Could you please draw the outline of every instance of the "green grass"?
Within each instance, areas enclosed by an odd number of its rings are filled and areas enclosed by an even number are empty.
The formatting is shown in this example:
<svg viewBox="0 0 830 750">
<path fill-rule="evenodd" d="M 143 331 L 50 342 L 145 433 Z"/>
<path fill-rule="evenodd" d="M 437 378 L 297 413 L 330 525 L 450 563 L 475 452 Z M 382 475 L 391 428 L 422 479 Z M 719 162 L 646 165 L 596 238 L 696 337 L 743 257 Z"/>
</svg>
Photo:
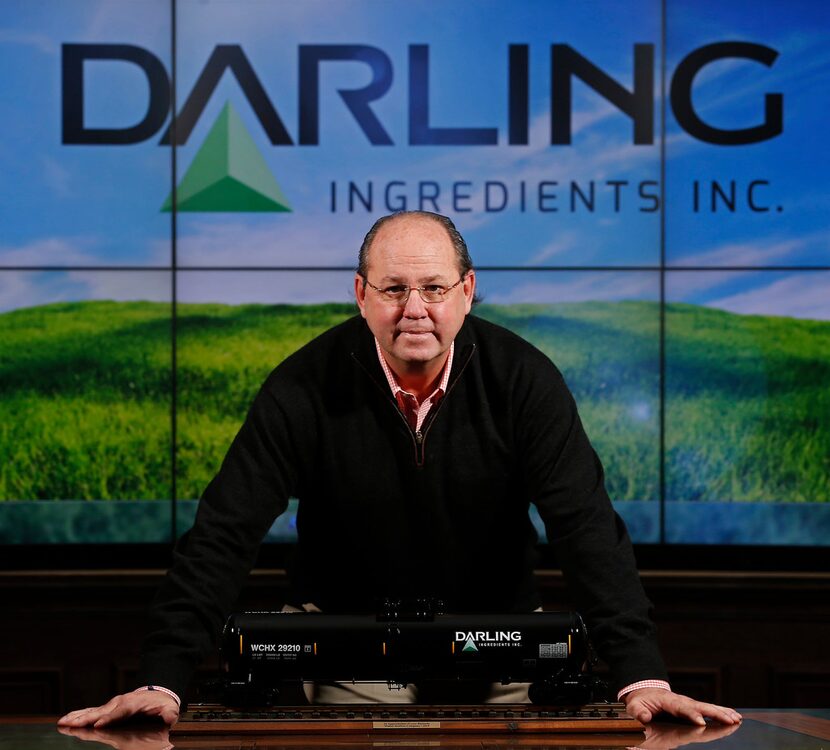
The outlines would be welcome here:
<svg viewBox="0 0 830 750">
<path fill-rule="evenodd" d="M 82 302 L 16 310 L 0 316 L 0 499 L 166 499 L 171 495 L 171 306 L 157 303 Z M 830 323 L 733 314 L 687 305 L 669 305 L 666 310 L 666 475 L 668 499 L 830 502 Z M 620 302 L 549 305 L 480 306 L 475 313 L 506 326 L 533 342 L 556 362 L 575 394 L 585 426 L 606 468 L 609 490 L 618 501 L 659 498 L 659 307 L 651 302 Z M 288 306 L 196 304 L 178 306 L 177 337 L 178 497 L 197 498 L 216 470 L 254 395 L 269 370 L 305 342 L 356 312 L 351 304 Z"/>
<path fill-rule="evenodd" d="M 151 303 L 90 302 L 52 305 L 0 314 L 0 499 L 150 499 L 171 497 L 170 439 L 171 381 L 170 306 Z"/>
<path fill-rule="evenodd" d="M 779 317 L 741 316 L 690 305 L 673 304 L 667 309 L 667 403 L 666 422 L 667 496 L 672 499 L 761 501 L 782 500 L 793 502 L 830 502 L 830 323 Z"/>
</svg>

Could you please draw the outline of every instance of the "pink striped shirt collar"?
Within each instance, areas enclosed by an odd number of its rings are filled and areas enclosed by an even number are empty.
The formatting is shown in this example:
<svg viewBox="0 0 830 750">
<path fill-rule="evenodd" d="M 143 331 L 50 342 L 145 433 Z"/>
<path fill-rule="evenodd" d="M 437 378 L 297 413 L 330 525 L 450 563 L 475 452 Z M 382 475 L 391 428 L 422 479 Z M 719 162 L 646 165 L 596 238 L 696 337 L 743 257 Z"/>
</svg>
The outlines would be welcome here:
<svg viewBox="0 0 830 750">
<path fill-rule="evenodd" d="M 398 383 L 393 372 L 386 361 L 379 343 L 375 337 L 375 345 L 381 367 L 384 373 L 393 395 L 401 408 L 406 412 L 408 406 L 416 416 L 415 431 L 419 431 L 432 406 L 445 394 L 450 376 L 454 353 L 454 342 L 450 344 L 449 353 L 443 371 L 441 379 L 437 387 L 429 396 L 419 403 L 414 395 L 403 389 Z"/>
</svg>

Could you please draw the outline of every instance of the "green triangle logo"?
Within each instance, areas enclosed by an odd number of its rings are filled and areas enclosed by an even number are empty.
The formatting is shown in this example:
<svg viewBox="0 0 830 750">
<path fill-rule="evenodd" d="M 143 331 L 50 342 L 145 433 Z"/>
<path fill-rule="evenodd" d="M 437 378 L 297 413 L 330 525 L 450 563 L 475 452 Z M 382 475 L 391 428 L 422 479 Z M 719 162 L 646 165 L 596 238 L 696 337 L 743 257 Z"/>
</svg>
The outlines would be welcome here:
<svg viewBox="0 0 830 750">
<path fill-rule="evenodd" d="M 461 652 L 478 651 L 478 650 L 473 640 L 470 637 L 466 642 Z"/>
<path fill-rule="evenodd" d="M 292 210 L 264 159 L 238 114 L 228 101 L 220 113 L 177 188 L 177 210 L 183 212 L 288 212 Z M 172 211 L 172 193 L 167 198 L 161 210 L 167 212 Z"/>
</svg>

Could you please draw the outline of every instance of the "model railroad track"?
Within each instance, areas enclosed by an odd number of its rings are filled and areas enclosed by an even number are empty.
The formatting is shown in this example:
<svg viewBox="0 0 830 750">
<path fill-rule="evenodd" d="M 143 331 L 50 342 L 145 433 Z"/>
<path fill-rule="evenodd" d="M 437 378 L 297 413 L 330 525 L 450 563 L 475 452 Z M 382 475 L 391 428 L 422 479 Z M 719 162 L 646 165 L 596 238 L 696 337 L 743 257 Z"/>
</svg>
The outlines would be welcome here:
<svg viewBox="0 0 830 750">
<path fill-rule="evenodd" d="M 195 705 L 183 713 L 171 732 L 171 736 L 260 734 L 327 733 L 525 733 L 642 732 L 643 726 L 625 713 L 621 703 L 594 703 L 577 707 L 550 707 L 525 704 L 496 704 L 452 706 L 429 706 L 390 704 L 315 706 L 290 706 L 257 710 L 235 710 L 216 705 Z"/>
</svg>

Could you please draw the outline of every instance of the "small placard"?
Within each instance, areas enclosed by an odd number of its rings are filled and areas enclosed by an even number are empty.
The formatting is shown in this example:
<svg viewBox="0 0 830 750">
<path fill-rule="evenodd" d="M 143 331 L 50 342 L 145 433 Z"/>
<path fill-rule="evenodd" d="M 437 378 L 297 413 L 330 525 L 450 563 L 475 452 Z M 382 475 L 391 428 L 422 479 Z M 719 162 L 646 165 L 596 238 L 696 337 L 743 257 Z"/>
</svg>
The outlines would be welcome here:
<svg viewBox="0 0 830 750">
<path fill-rule="evenodd" d="M 390 729 L 394 730 L 407 729 L 439 729 L 441 725 L 441 721 L 410 721 L 403 720 L 399 721 L 373 721 L 373 729 Z"/>
</svg>

